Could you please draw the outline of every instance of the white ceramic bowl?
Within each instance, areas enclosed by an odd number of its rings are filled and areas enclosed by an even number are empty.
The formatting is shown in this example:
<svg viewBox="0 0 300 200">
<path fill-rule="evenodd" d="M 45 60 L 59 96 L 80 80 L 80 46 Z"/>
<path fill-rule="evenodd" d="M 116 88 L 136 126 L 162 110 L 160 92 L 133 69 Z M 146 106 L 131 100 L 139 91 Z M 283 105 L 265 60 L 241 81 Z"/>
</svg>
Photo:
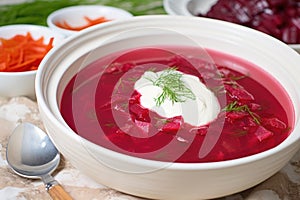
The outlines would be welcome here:
<svg viewBox="0 0 300 200">
<path fill-rule="evenodd" d="M 95 19 L 103 16 L 107 19 L 112 20 L 120 20 L 128 18 L 133 16 L 132 14 L 122 9 L 114 7 L 109 6 L 97 5 L 80 5 L 78 6 L 72 6 L 63 8 L 55 11 L 48 16 L 47 21 L 48 26 L 54 30 L 59 32 L 67 36 L 69 36 L 79 31 L 77 31 L 65 29 L 58 26 L 57 27 L 57 23 L 63 23 L 64 21 L 68 23 L 70 26 L 75 27 L 79 27 L 84 25 L 87 23 L 84 18 L 84 17 L 88 17 L 91 19 Z M 98 24 L 101 25 L 103 24 Z"/>
<path fill-rule="evenodd" d="M 35 99 L 35 90 L 34 83 L 36 74 L 36 70 L 32 71 L 18 72 L 0 72 L 0 96 L 9 97 L 22 96 L 26 96 Z M 19 24 L 15 25 L 0 26 L 0 37 L 3 38 L 8 39 L 18 34 L 26 35 L 29 31 L 34 39 L 39 39 L 40 37 L 44 37 L 44 42 L 47 43 L 49 42 L 50 38 L 54 37 L 53 45 L 61 43 L 64 38 L 62 35 L 54 31 L 47 27 L 43 26 L 34 25 L 26 24 Z"/>
<path fill-rule="evenodd" d="M 293 49 L 281 42 L 267 35 L 251 29 L 230 23 L 204 18 L 164 15 L 166 16 L 142 16 L 129 19 L 125 23 L 116 21 L 105 25 L 85 30 L 73 37 L 69 38 L 63 46 L 56 47 L 43 61 L 37 73 L 36 85 L 37 99 L 40 111 L 45 127 L 54 143 L 63 155 L 78 169 L 98 182 L 123 192 L 147 198 L 162 199 L 208 199 L 220 197 L 241 191 L 251 187 L 265 180 L 281 169 L 299 149 L 300 143 L 300 95 L 298 74 L 300 73 L 300 57 Z M 295 111 L 295 120 L 294 129 L 290 135 L 284 142 L 272 149 L 255 155 L 228 161 L 205 163 L 172 163 L 149 160 L 133 157 L 118 153 L 99 146 L 84 139 L 71 130 L 63 119 L 59 109 L 63 91 L 66 85 L 75 73 L 81 68 L 103 56 L 119 50 L 147 45 L 187 44 L 184 37 L 200 46 L 213 49 L 231 54 L 252 62 L 266 70 L 281 83 L 290 97 Z M 182 41 L 174 36 L 173 34 L 182 36 Z"/>
<path fill-rule="evenodd" d="M 195 16 L 200 13 L 204 14 L 208 12 L 209 10 L 218 0 L 183 0 L 179 1 L 175 0 L 164 0 L 163 2 L 164 8 L 167 13 L 171 15 L 180 15 L 191 16 Z M 289 44 L 289 46 L 293 48 L 295 50 L 300 53 L 300 44 Z"/>
</svg>

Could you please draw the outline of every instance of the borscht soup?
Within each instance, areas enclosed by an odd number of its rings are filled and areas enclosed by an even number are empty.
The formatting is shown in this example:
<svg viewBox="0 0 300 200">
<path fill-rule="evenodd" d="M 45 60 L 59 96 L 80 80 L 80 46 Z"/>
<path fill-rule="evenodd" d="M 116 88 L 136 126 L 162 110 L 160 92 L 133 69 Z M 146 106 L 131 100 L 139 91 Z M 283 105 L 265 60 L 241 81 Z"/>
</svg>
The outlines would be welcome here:
<svg viewBox="0 0 300 200">
<path fill-rule="evenodd" d="M 203 49 L 195 47 L 183 46 L 151 46 L 147 47 L 124 50 L 100 58 L 80 69 L 68 83 L 63 93 L 60 104 L 60 111 L 65 121 L 77 134 L 90 141 L 105 148 L 128 155 L 153 160 L 184 163 L 198 163 L 223 161 L 245 157 L 265 151 L 278 145 L 285 140 L 293 129 L 294 119 L 294 112 L 290 99 L 282 86 L 267 72 L 250 62 L 225 53 L 209 49 L 205 49 L 209 59 L 202 55 Z"/>
</svg>

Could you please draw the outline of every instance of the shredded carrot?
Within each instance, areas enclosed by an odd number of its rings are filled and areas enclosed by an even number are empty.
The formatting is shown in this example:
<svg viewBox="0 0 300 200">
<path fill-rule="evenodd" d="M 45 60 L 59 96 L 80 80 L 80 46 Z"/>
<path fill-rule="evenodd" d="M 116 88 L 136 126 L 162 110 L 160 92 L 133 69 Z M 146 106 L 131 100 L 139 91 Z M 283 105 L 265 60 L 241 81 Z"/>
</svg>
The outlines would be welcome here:
<svg viewBox="0 0 300 200">
<path fill-rule="evenodd" d="M 33 39 L 31 34 L 29 32 L 25 35 L 16 35 L 9 39 L 0 38 L 0 72 L 18 72 L 36 70 L 44 57 L 53 46 L 53 42 L 54 38 L 51 38 L 48 44 L 44 44 L 44 36 L 37 39 Z"/>
<path fill-rule="evenodd" d="M 57 22 L 56 25 L 61 28 L 75 31 L 79 31 L 94 25 L 110 21 L 111 20 L 109 20 L 102 16 L 95 19 L 90 19 L 89 17 L 85 16 L 84 17 L 84 18 L 86 22 L 86 24 L 82 26 L 78 26 L 76 27 L 70 25 L 65 21 L 61 22 Z"/>
</svg>

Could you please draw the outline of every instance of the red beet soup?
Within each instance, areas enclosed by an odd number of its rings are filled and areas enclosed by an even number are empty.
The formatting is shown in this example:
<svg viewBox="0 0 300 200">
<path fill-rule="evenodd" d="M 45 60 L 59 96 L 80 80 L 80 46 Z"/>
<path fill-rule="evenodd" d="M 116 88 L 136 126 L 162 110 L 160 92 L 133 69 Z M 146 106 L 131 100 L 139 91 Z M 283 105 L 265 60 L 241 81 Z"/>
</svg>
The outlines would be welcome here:
<svg viewBox="0 0 300 200">
<path fill-rule="evenodd" d="M 215 162 L 235 159 L 259 153 L 275 147 L 285 140 L 293 128 L 294 120 L 294 111 L 290 100 L 286 92 L 282 87 L 270 74 L 248 61 L 224 53 L 209 49 L 204 49 L 210 59 L 203 55 L 203 49 L 195 47 L 173 46 L 167 47 L 153 46 L 121 51 L 99 59 L 93 62 L 75 74 L 66 87 L 63 94 L 60 107 L 63 118 L 76 133 L 86 139 L 105 148 L 125 154 L 137 157 L 154 160 L 185 163 Z M 207 114 L 198 114 L 198 109 L 193 107 L 187 109 L 197 118 L 202 119 L 211 113 L 213 109 L 217 114 L 211 119 L 199 125 L 190 123 L 184 114 L 176 114 L 172 106 L 177 105 L 185 113 L 183 104 L 198 99 L 203 108 L 208 109 Z M 200 92 L 185 82 L 189 78 L 200 84 L 204 85 L 206 90 L 214 96 L 218 105 L 209 108 L 209 103 L 200 101 L 202 97 L 197 96 Z M 143 93 L 135 87 L 142 77 L 151 84 L 148 88 L 155 88 L 159 95 L 147 100 L 157 103 L 152 107 L 146 107 L 143 98 L 155 90 L 148 89 Z M 168 100 L 171 108 L 164 107 L 165 111 L 172 114 L 169 116 L 165 116 L 151 108 L 155 106 L 158 110 Z M 144 74 L 153 74 L 151 79 Z"/>
</svg>

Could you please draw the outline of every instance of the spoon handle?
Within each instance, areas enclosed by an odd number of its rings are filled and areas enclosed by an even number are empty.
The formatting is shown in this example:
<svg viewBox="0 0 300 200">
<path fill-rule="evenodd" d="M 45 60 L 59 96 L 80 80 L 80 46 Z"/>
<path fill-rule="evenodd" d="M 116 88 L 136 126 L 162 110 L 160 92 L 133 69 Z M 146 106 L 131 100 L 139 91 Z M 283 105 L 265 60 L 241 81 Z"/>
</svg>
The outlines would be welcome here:
<svg viewBox="0 0 300 200">
<path fill-rule="evenodd" d="M 60 184 L 55 184 L 57 185 L 54 185 L 48 189 L 48 193 L 49 193 L 53 200 L 72 200 L 72 198 L 63 188 Z"/>
</svg>

